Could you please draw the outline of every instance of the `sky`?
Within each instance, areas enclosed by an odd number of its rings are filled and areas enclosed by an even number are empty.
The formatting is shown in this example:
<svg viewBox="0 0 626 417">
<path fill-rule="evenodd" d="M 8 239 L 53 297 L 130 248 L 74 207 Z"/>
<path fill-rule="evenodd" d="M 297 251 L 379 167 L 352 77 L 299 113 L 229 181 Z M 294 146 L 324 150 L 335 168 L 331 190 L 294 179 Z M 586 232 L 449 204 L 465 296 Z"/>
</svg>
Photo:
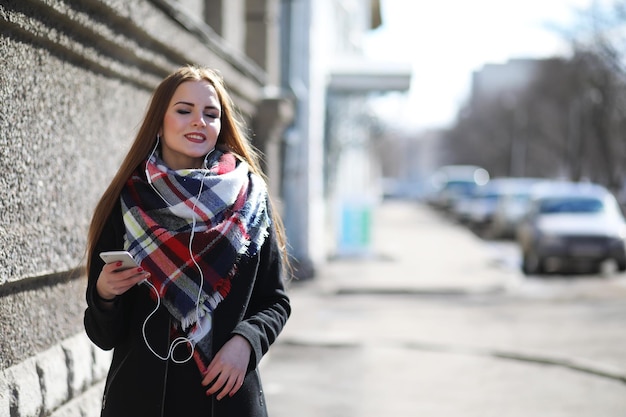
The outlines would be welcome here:
<svg viewBox="0 0 626 417">
<path fill-rule="evenodd" d="M 412 128 L 423 129 L 443 127 L 454 122 L 458 109 L 467 99 L 470 89 L 472 73 L 488 63 L 504 63 L 511 58 L 543 58 L 556 55 L 565 56 L 569 53 L 569 45 L 553 27 L 570 27 L 578 10 L 587 10 L 593 0 L 439 0 L 435 1 L 417 0 L 381 0 L 383 25 L 366 36 L 365 54 L 373 60 L 408 64 L 413 69 L 410 93 L 388 97 L 375 106 L 383 118 L 392 117 L 400 123 Z"/>
</svg>

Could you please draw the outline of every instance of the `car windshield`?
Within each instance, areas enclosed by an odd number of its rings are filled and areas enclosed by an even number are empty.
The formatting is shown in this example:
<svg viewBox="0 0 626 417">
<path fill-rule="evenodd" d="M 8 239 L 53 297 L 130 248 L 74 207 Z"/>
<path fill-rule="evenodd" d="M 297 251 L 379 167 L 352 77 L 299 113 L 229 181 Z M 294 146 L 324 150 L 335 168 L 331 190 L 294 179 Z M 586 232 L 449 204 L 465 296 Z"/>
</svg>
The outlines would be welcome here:
<svg viewBox="0 0 626 417">
<path fill-rule="evenodd" d="M 593 198 L 577 197 L 570 197 L 568 198 L 548 198 L 541 201 L 539 207 L 539 212 L 543 214 L 562 213 L 598 213 L 603 211 L 603 203 L 601 200 Z"/>
<path fill-rule="evenodd" d="M 450 181 L 446 184 L 445 189 L 452 192 L 459 194 L 466 195 L 470 195 L 476 187 L 476 183 L 468 181 L 462 181 L 457 180 L 453 181 Z"/>
</svg>

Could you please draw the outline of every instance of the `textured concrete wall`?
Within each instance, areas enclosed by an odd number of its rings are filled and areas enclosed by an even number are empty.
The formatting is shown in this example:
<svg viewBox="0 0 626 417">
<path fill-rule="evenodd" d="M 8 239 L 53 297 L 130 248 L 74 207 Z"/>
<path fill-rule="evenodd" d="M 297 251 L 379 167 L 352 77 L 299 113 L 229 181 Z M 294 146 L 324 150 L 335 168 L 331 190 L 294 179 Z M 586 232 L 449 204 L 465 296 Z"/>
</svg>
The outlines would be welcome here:
<svg viewBox="0 0 626 417">
<path fill-rule="evenodd" d="M 3 59 L 0 83 L 1 116 L 0 161 L 7 174 L 0 179 L 1 202 L 0 216 L 0 285 L 27 277 L 65 271 L 74 267 L 84 242 L 83 232 L 91 207 L 124 151 L 145 107 L 150 89 L 166 74 L 181 63 L 198 62 L 220 68 L 238 97 L 238 104 L 250 115 L 260 97 L 259 80 L 234 66 L 245 67 L 246 62 L 227 62 L 209 49 L 204 41 L 184 30 L 151 2 L 118 1 L 115 8 L 94 0 L 80 2 L 83 6 L 70 9 L 60 1 L 14 1 L 2 6 L 0 49 Z M 182 22 L 194 27 L 195 22 L 190 19 Z"/>
<path fill-rule="evenodd" d="M 9 368 L 0 371 L 0 416 L 34 417 L 45 416 L 99 416 L 103 387 L 103 380 L 107 373 L 111 357 L 109 353 L 94 347 L 84 334 L 78 334 Z"/>
<path fill-rule="evenodd" d="M 199 18 L 202 1 L 193 0 L 181 4 L 171 0 L 9 0 L 0 3 L 0 159 L 0 307 L 0 417 L 98 415 L 102 381 L 108 367 L 109 355 L 92 346 L 84 334 L 82 322 L 85 280 L 81 272 L 86 235 L 93 207 L 120 163 L 143 116 L 152 88 L 170 71 L 187 62 L 219 67 L 232 91 L 238 106 L 252 120 L 261 101 L 266 76 L 263 70 L 240 52 L 231 50 Z M 188 14 L 183 7 L 185 3 L 194 9 Z"/>
</svg>

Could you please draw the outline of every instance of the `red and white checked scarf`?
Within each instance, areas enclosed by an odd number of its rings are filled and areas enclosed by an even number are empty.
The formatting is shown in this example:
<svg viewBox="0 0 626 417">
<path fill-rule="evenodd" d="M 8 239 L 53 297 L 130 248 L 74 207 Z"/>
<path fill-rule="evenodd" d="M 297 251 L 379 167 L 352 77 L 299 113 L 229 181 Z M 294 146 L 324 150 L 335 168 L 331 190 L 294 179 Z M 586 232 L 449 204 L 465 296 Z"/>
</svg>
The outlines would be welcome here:
<svg viewBox="0 0 626 417">
<path fill-rule="evenodd" d="M 121 194 L 123 220 L 126 228 L 125 247 L 145 270 L 151 273 L 149 280 L 156 288 L 163 303 L 178 324 L 177 329 L 187 336 L 193 332 L 199 318 L 211 314 L 230 291 L 232 279 L 236 276 L 237 266 L 242 257 L 254 255 L 263 244 L 271 221 L 267 209 L 267 189 L 263 180 L 249 170 L 248 164 L 238 159 L 233 154 L 214 150 L 203 169 L 171 170 L 155 154 L 146 162 L 146 170 L 139 169 L 131 176 Z M 197 344 L 206 366 L 211 359 L 210 339 Z M 150 176 L 152 185 L 147 181 L 146 174 Z"/>
</svg>

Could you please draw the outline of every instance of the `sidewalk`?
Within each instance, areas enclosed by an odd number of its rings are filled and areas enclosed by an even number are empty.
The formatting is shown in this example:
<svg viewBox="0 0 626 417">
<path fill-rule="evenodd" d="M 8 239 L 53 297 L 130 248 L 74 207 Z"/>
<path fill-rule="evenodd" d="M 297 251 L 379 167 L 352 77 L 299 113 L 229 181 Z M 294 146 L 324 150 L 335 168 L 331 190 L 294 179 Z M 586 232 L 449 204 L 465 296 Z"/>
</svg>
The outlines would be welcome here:
<svg viewBox="0 0 626 417">
<path fill-rule="evenodd" d="M 372 245 L 371 256 L 363 258 L 335 258 L 321 270 L 315 282 L 327 291 L 344 292 L 358 291 L 385 292 L 471 293 L 489 292 L 503 290 L 510 278 L 494 265 L 492 269 L 485 267 L 493 263 L 481 240 L 469 231 L 445 219 L 443 215 L 415 203 L 389 202 L 378 208 L 375 213 L 372 228 Z"/>
<path fill-rule="evenodd" d="M 375 212 L 372 256 L 358 259 L 339 258 L 329 262 L 314 280 L 290 284 L 293 314 L 266 362 L 262 373 L 271 417 L 383 416 L 536 417 L 623 417 L 626 413 L 626 313 L 625 298 L 592 301 L 531 299 L 510 296 L 509 291 L 519 279 L 518 272 L 498 267 L 482 241 L 461 227 L 454 225 L 426 207 L 396 202 L 385 204 Z"/>
</svg>

